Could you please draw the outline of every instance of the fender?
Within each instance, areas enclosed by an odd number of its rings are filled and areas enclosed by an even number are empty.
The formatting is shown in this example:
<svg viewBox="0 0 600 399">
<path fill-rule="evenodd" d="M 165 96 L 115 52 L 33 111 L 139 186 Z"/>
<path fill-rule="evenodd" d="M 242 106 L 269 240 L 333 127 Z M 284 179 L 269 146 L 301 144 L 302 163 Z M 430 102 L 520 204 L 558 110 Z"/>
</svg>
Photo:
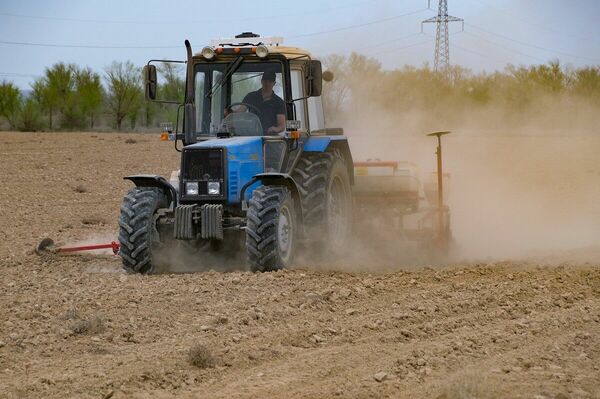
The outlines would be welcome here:
<svg viewBox="0 0 600 399">
<path fill-rule="evenodd" d="M 303 219 L 300 193 L 297 184 L 293 178 L 287 173 L 270 172 L 268 173 L 261 173 L 256 175 L 241 188 L 240 197 L 242 201 L 242 208 L 247 210 L 247 202 L 245 199 L 245 192 L 250 186 L 258 181 L 261 181 L 263 185 L 267 186 L 278 185 L 287 187 L 292 194 L 298 215 L 301 223 Z"/>
<path fill-rule="evenodd" d="M 334 149 L 339 151 L 345 162 L 351 184 L 354 185 L 354 168 L 352 155 L 349 146 L 347 137 L 342 135 L 338 136 L 310 136 L 304 145 L 303 152 L 322 152 L 334 150 Z"/>
<path fill-rule="evenodd" d="M 134 175 L 126 176 L 122 179 L 131 181 L 138 187 L 155 187 L 161 189 L 167 198 L 169 202 L 169 204 L 173 203 L 173 209 L 177 207 L 178 201 L 177 193 L 175 189 L 164 177 L 157 175 L 149 175 L 142 174 L 138 175 Z"/>
</svg>

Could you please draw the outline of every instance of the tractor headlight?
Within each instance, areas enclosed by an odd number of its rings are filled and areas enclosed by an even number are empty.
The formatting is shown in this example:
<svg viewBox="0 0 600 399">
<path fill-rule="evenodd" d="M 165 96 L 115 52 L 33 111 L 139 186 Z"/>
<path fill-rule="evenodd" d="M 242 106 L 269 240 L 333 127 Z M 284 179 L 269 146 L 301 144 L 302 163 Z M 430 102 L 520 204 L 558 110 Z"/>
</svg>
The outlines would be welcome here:
<svg viewBox="0 0 600 399">
<path fill-rule="evenodd" d="M 198 195 L 199 191 L 199 187 L 198 182 L 189 182 L 185 183 L 185 189 L 186 195 Z"/>
<path fill-rule="evenodd" d="M 207 47 L 209 46 L 202 48 L 201 54 L 205 59 L 210 60 L 214 58 L 215 56 L 215 50 L 211 47 Z"/>
<path fill-rule="evenodd" d="M 208 182 L 207 188 L 208 190 L 208 194 L 211 195 L 216 195 L 220 194 L 220 182 Z"/>
<path fill-rule="evenodd" d="M 256 55 L 260 58 L 264 58 L 268 55 L 269 51 L 267 47 L 263 45 L 260 45 L 256 47 Z"/>
</svg>

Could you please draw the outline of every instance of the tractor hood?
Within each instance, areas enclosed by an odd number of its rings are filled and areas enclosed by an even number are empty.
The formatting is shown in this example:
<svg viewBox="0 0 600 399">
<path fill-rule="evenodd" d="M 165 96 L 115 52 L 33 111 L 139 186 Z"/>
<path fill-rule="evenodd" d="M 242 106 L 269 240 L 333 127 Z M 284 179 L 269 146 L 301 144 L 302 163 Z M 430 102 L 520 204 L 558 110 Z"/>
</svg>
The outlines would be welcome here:
<svg viewBox="0 0 600 399">
<path fill-rule="evenodd" d="M 227 163 L 226 167 L 227 175 L 227 202 L 230 204 L 236 204 L 240 202 L 240 191 L 242 187 L 256 175 L 264 172 L 263 140 L 262 137 L 233 137 L 229 138 L 217 138 L 189 145 L 184 149 L 217 148 L 226 148 Z M 246 198 L 251 197 L 254 186 L 259 186 L 258 182 L 246 190 Z"/>
<path fill-rule="evenodd" d="M 258 159 L 262 158 L 262 137 L 231 137 L 229 138 L 217 138 L 204 141 L 189 145 L 184 148 L 188 149 L 197 148 L 227 148 L 229 153 L 233 151 L 233 153 L 242 153 L 249 154 L 254 153 Z"/>
</svg>

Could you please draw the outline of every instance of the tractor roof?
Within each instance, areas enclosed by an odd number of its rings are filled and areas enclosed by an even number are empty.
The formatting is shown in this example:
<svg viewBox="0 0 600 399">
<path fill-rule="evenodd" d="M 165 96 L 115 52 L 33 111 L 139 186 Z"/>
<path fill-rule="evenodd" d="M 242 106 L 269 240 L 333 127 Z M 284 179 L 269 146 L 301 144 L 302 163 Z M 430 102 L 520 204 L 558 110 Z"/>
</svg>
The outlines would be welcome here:
<svg viewBox="0 0 600 399">
<path fill-rule="evenodd" d="M 279 37 L 265 37 L 249 32 L 245 32 L 233 38 L 228 38 L 212 40 L 211 45 L 212 49 L 225 48 L 250 48 L 262 45 L 268 47 L 269 53 L 280 54 L 287 58 L 295 58 L 301 56 L 306 56 L 311 57 L 311 53 L 304 49 L 296 47 L 282 46 L 283 38 Z M 194 55 L 201 58 L 202 54 L 199 52 Z"/>
</svg>

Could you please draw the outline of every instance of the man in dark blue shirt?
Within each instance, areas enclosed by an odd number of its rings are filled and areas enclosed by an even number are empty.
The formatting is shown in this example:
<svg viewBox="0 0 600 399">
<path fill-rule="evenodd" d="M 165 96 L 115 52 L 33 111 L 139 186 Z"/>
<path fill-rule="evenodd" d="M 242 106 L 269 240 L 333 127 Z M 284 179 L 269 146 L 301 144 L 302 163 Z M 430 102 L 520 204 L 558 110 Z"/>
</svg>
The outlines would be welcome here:
<svg viewBox="0 0 600 399">
<path fill-rule="evenodd" d="M 277 134 L 285 130 L 286 122 L 286 109 L 285 102 L 278 96 L 274 93 L 273 88 L 276 83 L 276 76 L 274 72 L 264 72 L 261 81 L 261 89 L 249 93 L 244 97 L 243 102 L 253 106 L 261 112 L 257 114 L 259 118 L 265 134 L 270 135 Z M 250 108 L 250 112 L 257 113 L 254 109 Z"/>
</svg>

